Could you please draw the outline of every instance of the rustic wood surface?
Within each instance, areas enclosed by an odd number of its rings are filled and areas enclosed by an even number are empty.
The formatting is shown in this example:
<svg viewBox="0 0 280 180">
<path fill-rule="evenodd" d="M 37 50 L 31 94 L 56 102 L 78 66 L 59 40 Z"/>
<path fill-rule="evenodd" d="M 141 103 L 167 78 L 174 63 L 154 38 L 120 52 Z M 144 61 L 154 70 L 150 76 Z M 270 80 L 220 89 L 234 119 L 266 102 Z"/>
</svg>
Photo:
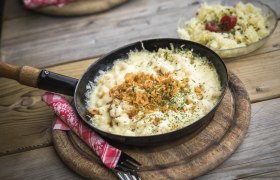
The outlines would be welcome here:
<svg viewBox="0 0 280 180">
<path fill-rule="evenodd" d="M 200 1 L 192 0 L 187 1 L 183 0 L 132 0 L 118 7 L 104 13 L 88 16 L 72 18 L 59 18 L 51 17 L 30 12 L 22 9 L 19 0 L 10 0 L 5 2 L 7 3 L 7 9 L 5 12 L 5 20 L 3 24 L 2 43 L 2 59 L 8 62 L 23 65 L 29 65 L 39 67 L 61 64 L 75 60 L 81 60 L 99 56 L 123 45 L 139 40 L 151 38 L 168 37 L 177 37 L 176 32 L 176 27 L 179 17 L 186 13 L 186 9 Z M 280 5 L 279 0 L 266 0 L 265 2 L 269 4 L 280 14 Z M 213 2 L 218 0 L 209 0 Z M 279 45 L 275 47 L 279 49 Z"/>
<path fill-rule="evenodd" d="M 81 0 L 83 1 L 78 1 L 67 4 L 62 7 L 57 7 L 56 5 L 48 6 L 40 8 L 33 9 L 34 11 L 43 13 L 44 14 L 58 16 L 76 16 L 87 15 L 102 12 L 113 8 L 126 2 L 128 0 Z"/>
<path fill-rule="evenodd" d="M 38 69 L 33 67 L 27 66 L 23 66 L 21 67 L 16 65 L 8 64 L 4 62 L 0 61 L 0 77 L 3 77 L 15 80 L 19 82 L 21 84 L 26 85 L 32 87 L 37 87 L 37 80 L 41 71 L 41 70 Z"/>
<path fill-rule="evenodd" d="M 138 39 L 158 37 L 176 37 L 176 33 L 172 26 L 176 25 L 176 20 L 184 11 L 185 6 L 193 4 L 194 0 L 187 1 L 179 0 L 174 1 L 160 0 L 151 1 L 145 0 L 131 0 L 127 3 L 105 13 L 77 18 L 60 18 L 50 17 L 23 10 L 18 0 L 10 0 L 6 2 L 2 44 L 2 59 L 17 64 L 27 64 L 42 67 L 58 64 L 63 65 L 48 67 L 49 70 L 78 78 L 91 63 L 95 61 L 96 57 L 124 44 Z M 280 22 L 277 29 L 262 48 L 246 56 L 225 61 L 227 66 L 242 80 L 249 94 L 252 103 L 252 117 L 248 133 L 243 143 L 233 155 L 219 167 L 205 175 L 200 179 L 255 179 L 259 178 L 268 179 L 279 179 L 280 175 L 280 137 L 278 129 L 280 128 L 280 62 Z M 82 179 L 61 162 L 53 149 L 51 137 L 51 127 L 53 114 L 41 100 L 43 91 L 20 85 L 12 80 L 0 78 L 0 179 Z M 277 12 L 279 17 L 280 11 L 280 5 L 279 0 L 266 0 Z M 63 63 L 72 61 L 73 63 Z"/>
<path fill-rule="evenodd" d="M 142 179 L 190 179 L 201 175 L 213 169 L 224 161 L 233 153 L 243 140 L 247 131 L 251 117 L 251 109 L 249 97 L 243 84 L 235 75 L 230 74 L 230 90 L 228 90 L 212 121 L 196 133 L 190 137 L 186 137 L 161 146 L 141 148 L 132 148 L 115 145 L 129 154 L 142 164 L 139 174 Z M 87 147 L 82 141 L 77 138 L 72 138 L 72 142 L 67 132 L 58 130 L 53 130 L 53 139 L 54 145 L 59 155 L 65 163 L 75 171 L 84 177 L 90 179 L 101 178 L 99 179 L 113 178 L 112 172 L 105 168 L 95 155 Z"/>
</svg>

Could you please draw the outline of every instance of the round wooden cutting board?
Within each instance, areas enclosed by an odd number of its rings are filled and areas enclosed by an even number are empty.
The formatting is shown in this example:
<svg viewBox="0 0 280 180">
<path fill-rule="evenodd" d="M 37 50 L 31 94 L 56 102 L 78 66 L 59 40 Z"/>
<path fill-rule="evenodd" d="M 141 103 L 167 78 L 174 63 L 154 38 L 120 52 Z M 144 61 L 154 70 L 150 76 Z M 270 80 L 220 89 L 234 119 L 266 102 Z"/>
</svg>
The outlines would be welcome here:
<svg viewBox="0 0 280 180">
<path fill-rule="evenodd" d="M 164 145 L 153 147 L 146 147 L 138 148 L 126 147 L 115 144 L 113 144 L 123 150 L 142 164 L 139 174 L 142 180 L 151 179 L 188 179 L 200 176 L 208 172 L 216 167 L 228 158 L 238 147 L 244 138 L 248 128 L 251 116 L 251 109 L 250 102 L 247 91 L 241 81 L 231 72 L 230 77 L 229 88 L 212 121 L 203 127 L 191 136 L 180 139 L 176 139 L 171 143 Z M 87 179 L 109 179 L 116 178 L 113 173 L 104 167 L 98 158 L 76 135 L 71 132 L 57 130 L 53 130 L 53 142 L 58 154 L 68 167 Z"/>
<path fill-rule="evenodd" d="M 42 13 L 50 15 L 61 16 L 75 16 L 86 15 L 90 14 L 97 13 L 108 10 L 124 3 L 129 0 L 77 0 L 65 5 L 62 7 L 58 7 L 55 5 L 48 6 L 40 8 L 32 9 L 33 10 Z"/>
</svg>

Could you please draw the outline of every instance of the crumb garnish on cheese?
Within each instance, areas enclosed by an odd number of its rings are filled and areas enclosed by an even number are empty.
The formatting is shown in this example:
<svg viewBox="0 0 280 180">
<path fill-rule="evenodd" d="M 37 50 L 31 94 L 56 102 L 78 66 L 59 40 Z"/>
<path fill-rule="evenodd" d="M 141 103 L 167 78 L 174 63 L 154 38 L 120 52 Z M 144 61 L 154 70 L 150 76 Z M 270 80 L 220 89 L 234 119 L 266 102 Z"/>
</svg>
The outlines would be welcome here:
<svg viewBox="0 0 280 180">
<path fill-rule="evenodd" d="M 130 52 L 127 59 L 121 59 L 116 61 L 112 69 L 105 71 L 100 71 L 100 76 L 88 85 L 87 102 L 87 106 L 88 110 L 91 115 L 91 123 L 96 127 L 104 131 L 116 134 L 132 136 L 141 136 L 166 133 L 187 126 L 205 115 L 213 108 L 221 94 L 221 84 L 217 73 L 213 65 L 207 58 L 198 56 L 190 50 L 181 50 L 175 49 L 171 50 L 165 49 L 159 49 L 158 52 L 138 51 Z"/>
</svg>

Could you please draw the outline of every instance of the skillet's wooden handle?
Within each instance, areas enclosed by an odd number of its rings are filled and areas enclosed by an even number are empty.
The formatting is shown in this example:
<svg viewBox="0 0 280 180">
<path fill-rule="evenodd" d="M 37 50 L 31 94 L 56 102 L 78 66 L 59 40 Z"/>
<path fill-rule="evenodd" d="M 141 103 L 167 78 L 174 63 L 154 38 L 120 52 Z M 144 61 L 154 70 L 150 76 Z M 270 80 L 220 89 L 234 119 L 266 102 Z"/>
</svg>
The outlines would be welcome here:
<svg viewBox="0 0 280 180">
<path fill-rule="evenodd" d="M 21 67 L 3 62 L 4 61 L 0 61 L 0 77 L 3 77 L 16 80 L 20 83 L 31 87 L 37 87 L 37 80 L 41 71 L 39 69 L 27 66 L 23 66 Z"/>
</svg>

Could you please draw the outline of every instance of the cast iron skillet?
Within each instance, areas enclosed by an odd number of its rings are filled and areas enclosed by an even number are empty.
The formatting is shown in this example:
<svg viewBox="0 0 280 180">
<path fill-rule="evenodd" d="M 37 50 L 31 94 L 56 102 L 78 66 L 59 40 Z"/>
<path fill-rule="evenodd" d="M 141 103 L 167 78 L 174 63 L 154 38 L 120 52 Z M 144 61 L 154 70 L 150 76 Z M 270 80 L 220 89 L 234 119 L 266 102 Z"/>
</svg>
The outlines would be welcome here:
<svg viewBox="0 0 280 180">
<path fill-rule="evenodd" d="M 26 66 L 21 67 L 10 65 L 0 62 L 0 76 L 1 76 L 17 80 L 21 83 L 30 86 L 67 95 L 74 96 L 74 99 L 76 110 L 84 122 L 96 132 L 103 136 L 104 138 L 128 145 L 141 146 L 158 144 L 174 140 L 192 133 L 210 120 L 211 120 L 216 110 L 224 96 L 228 85 L 228 75 L 226 67 L 221 58 L 214 52 L 205 46 L 189 41 L 177 39 L 150 39 L 152 40 L 147 40 L 136 42 L 120 48 L 113 51 L 101 58 L 90 66 L 85 72 L 79 80 L 54 73 L 44 70 L 40 70 Z M 143 48 L 149 51 L 156 51 L 160 48 L 170 48 L 173 46 L 175 48 L 179 48 L 188 50 L 193 48 L 193 52 L 201 56 L 206 56 L 213 64 L 216 69 L 220 79 L 223 91 L 217 103 L 208 114 L 191 124 L 185 127 L 172 132 L 158 135 L 146 136 L 124 136 L 107 133 L 93 126 L 89 123 L 88 112 L 85 106 L 85 99 L 86 87 L 89 81 L 93 81 L 99 74 L 99 70 L 104 70 L 112 67 L 114 61 L 122 58 L 126 58 L 128 52 L 136 50 L 143 50 Z"/>
</svg>

